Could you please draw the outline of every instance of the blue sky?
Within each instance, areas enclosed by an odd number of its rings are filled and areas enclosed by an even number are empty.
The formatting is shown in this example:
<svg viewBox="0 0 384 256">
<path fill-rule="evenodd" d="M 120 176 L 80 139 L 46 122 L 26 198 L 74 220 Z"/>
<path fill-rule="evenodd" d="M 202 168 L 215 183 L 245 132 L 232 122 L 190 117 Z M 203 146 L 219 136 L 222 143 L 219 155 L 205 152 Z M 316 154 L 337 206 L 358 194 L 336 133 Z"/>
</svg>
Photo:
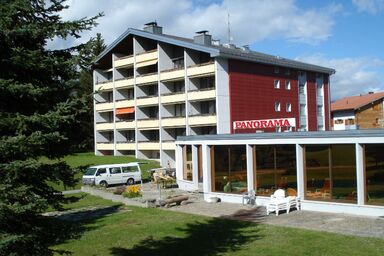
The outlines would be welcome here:
<svg viewBox="0 0 384 256">
<path fill-rule="evenodd" d="M 68 0 L 69 9 L 62 13 L 63 19 L 70 20 L 94 15 L 99 12 L 104 12 L 105 16 L 99 19 L 99 26 L 91 31 L 84 33 L 82 40 L 86 40 L 100 32 L 108 45 L 129 27 L 142 29 L 144 23 L 155 20 L 162 26 L 164 33 L 192 38 L 196 31 L 207 29 L 213 37 L 225 44 L 228 40 L 228 12 L 231 32 L 231 42 L 239 46 L 250 45 L 252 50 L 307 62 L 336 69 L 336 74 L 331 77 L 331 92 L 332 100 L 373 91 L 384 91 L 384 28 L 384 0 L 343 0 L 339 1 L 323 0 L 243 0 L 239 1 L 231 0 L 215 1 L 197 0 L 108 0 Z M 69 39 L 65 41 L 57 40 L 49 43 L 49 47 L 54 48 L 66 47 L 74 43 L 78 43 L 76 39 Z"/>
</svg>

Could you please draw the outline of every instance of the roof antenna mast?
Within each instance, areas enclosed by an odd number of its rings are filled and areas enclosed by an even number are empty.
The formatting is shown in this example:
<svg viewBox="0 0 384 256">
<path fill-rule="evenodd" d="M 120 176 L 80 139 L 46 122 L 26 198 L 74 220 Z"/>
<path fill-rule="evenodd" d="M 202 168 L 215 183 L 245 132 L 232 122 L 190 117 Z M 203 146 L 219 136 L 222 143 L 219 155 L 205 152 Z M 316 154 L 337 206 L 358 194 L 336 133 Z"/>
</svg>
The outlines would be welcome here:
<svg viewBox="0 0 384 256">
<path fill-rule="evenodd" d="M 228 10 L 227 15 L 227 22 L 228 36 L 228 44 L 232 43 L 231 42 L 231 38 L 230 23 L 230 14 Z"/>
</svg>

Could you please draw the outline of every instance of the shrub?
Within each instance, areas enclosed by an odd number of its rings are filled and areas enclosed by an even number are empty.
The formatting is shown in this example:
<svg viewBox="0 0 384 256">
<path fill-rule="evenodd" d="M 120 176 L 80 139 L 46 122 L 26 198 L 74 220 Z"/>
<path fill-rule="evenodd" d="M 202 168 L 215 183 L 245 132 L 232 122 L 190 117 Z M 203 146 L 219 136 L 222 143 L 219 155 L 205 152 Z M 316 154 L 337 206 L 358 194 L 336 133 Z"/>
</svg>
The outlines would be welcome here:
<svg viewBox="0 0 384 256">
<path fill-rule="evenodd" d="M 139 185 L 130 185 L 132 186 L 128 186 L 124 192 L 121 194 L 125 197 L 130 198 L 141 197 L 142 195 L 140 189 L 141 191 L 141 186 Z"/>
</svg>

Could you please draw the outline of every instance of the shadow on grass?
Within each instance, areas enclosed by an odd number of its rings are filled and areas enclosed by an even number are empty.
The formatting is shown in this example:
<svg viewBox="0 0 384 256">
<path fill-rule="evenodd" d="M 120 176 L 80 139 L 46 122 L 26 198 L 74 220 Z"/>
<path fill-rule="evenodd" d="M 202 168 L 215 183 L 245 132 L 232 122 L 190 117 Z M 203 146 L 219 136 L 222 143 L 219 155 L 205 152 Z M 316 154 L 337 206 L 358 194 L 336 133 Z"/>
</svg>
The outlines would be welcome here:
<svg viewBox="0 0 384 256">
<path fill-rule="evenodd" d="M 57 244 L 61 244 L 70 239 L 76 239 L 81 237 L 83 233 L 92 230 L 89 224 L 91 224 L 95 222 L 99 219 L 116 212 L 120 210 L 121 204 L 113 206 L 95 209 L 82 210 L 73 212 L 65 213 L 55 217 L 42 217 L 40 222 L 42 233 L 41 231 L 41 236 L 45 241 L 48 246 L 53 246 Z M 71 251 L 59 250 L 53 250 L 55 253 L 67 255 L 71 255 Z"/>
<path fill-rule="evenodd" d="M 215 218 L 204 222 L 200 222 L 189 224 L 184 228 L 177 229 L 187 235 L 183 237 L 167 236 L 160 239 L 156 239 L 151 236 L 149 236 L 131 249 L 116 247 L 110 249 L 112 255 L 123 256 L 128 255 L 132 256 L 153 255 L 159 256 L 172 255 L 195 255 L 203 256 L 216 255 L 230 251 L 233 252 L 240 250 L 251 241 L 261 238 L 255 225 L 257 224 L 241 221 L 231 220 L 223 218 Z M 251 228 L 247 227 L 254 226 Z"/>
</svg>

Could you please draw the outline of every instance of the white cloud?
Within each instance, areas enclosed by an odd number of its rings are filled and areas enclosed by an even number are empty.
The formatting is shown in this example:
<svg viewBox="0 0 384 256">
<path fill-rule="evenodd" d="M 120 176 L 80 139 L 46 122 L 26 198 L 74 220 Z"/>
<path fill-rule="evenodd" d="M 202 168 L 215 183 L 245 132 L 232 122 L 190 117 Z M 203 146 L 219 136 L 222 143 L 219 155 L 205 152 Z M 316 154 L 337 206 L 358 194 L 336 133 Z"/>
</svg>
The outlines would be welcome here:
<svg viewBox="0 0 384 256">
<path fill-rule="evenodd" d="M 362 12 L 366 12 L 372 14 L 376 14 L 382 11 L 384 11 L 384 0 L 352 0 L 353 4 L 357 7 L 358 11 Z"/>
<path fill-rule="evenodd" d="M 384 61 L 376 58 L 363 57 L 355 58 L 327 59 L 322 55 L 316 54 L 318 55 L 305 56 L 299 57 L 298 60 L 307 62 L 336 69 L 336 74 L 331 77 L 331 97 L 333 101 L 344 97 L 356 95 L 373 91 L 384 91 L 384 84 L 382 80 L 380 70 L 384 65 Z"/>
<path fill-rule="evenodd" d="M 85 32 L 82 41 L 86 41 L 90 37 L 100 32 L 108 44 L 113 41 L 129 27 L 142 29 L 144 23 L 156 20 L 163 28 L 164 33 L 172 34 L 191 38 L 197 30 L 209 30 L 215 39 L 219 39 L 223 42 L 227 42 L 228 34 L 228 13 L 230 13 L 230 28 L 234 43 L 238 45 L 251 44 L 269 38 L 275 38 L 303 43 L 315 44 L 328 39 L 331 34 L 331 30 L 334 24 L 333 17 L 340 9 L 340 5 L 332 4 L 324 8 L 303 9 L 298 6 L 294 0 L 244 0 L 240 1 L 226 0 L 222 2 L 215 1 L 208 3 L 194 2 L 190 0 L 132 0 L 128 1 L 120 0 L 101 1 L 93 0 L 70 0 L 65 2 L 71 7 L 62 13 L 63 19 L 68 20 L 90 17 L 102 11 L 106 15 L 98 20 L 99 26 L 89 32 Z M 61 41 L 56 40 L 49 44 L 49 48 L 62 47 L 78 41 L 73 40 Z"/>
</svg>

